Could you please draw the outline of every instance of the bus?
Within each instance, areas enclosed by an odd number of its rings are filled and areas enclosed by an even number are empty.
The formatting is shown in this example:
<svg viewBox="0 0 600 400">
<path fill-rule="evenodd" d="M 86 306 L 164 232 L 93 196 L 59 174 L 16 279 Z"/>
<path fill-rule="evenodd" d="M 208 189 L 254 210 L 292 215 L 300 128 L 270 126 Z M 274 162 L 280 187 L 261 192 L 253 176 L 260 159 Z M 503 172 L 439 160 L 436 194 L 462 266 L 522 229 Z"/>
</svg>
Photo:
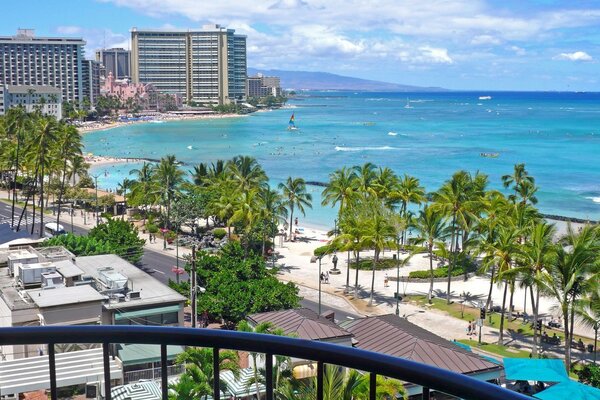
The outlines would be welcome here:
<svg viewBox="0 0 600 400">
<path fill-rule="evenodd" d="M 66 234 L 66 232 L 63 226 L 54 222 L 45 223 L 44 236 L 49 238 L 60 235 Z"/>
</svg>

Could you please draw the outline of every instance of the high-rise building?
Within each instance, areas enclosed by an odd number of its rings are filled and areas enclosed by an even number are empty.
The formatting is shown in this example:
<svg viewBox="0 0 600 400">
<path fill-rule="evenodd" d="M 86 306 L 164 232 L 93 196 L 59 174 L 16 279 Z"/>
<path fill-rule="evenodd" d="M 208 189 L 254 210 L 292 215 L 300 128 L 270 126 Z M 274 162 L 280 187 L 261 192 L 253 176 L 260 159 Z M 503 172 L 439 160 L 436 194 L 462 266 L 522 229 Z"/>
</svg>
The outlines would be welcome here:
<svg viewBox="0 0 600 400">
<path fill-rule="evenodd" d="M 31 112 L 38 110 L 45 115 L 50 115 L 58 119 L 62 119 L 62 111 L 61 90 L 51 86 L 27 85 L 0 85 L 0 115 L 2 115 L 11 108 L 18 107 L 23 107 L 27 112 Z"/>
<path fill-rule="evenodd" d="M 35 37 L 32 29 L 19 29 L 16 36 L 0 36 L 0 84 L 17 85 L 34 85 L 55 87 L 61 89 L 62 101 L 70 101 L 80 105 L 83 99 L 82 72 L 82 65 L 84 58 L 84 49 L 85 41 L 79 38 L 49 37 Z"/>
<path fill-rule="evenodd" d="M 82 78 L 83 94 L 83 98 L 88 100 L 91 107 L 95 106 L 97 100 L 100 93 L 100 62 L 92 60 L 84 60 L 82 64 Z"/>
<path fill-rule="evenodd" d="M 263 97 L 271 95 L 274 96 L 280 96 L 282 93 L 280 83 L 280 78 L 275 76 L 264 76 L 260 73 L 255 76 L 249 77 L 247 79 L 247 97 Z"/>
<path fill-rule="evenodd" d="M 188 102 L 226 104 L 244 97 L 246 93 L 246 76 L 247 72 L 246 49 L 246 36 L 236 35 L 234 29 L 227 29 L 218 25 L 210 25 L 198 30 L 177 31 L 132 29 L 131 71 L 133 83 L 150 83 L 160 92 L 180 95 Z"/>
<path fill-rule="evenodd" d="M 110 72 L 115 79 L 121 79 L 131 77 L 130 68 L 131 52 L 122 48 L 112 48 L 110 49 L 102 49 L 96 51 L 96 61 L 100 62 L 103 67 L 101 77 L 106 78 Z"/>
</svg>

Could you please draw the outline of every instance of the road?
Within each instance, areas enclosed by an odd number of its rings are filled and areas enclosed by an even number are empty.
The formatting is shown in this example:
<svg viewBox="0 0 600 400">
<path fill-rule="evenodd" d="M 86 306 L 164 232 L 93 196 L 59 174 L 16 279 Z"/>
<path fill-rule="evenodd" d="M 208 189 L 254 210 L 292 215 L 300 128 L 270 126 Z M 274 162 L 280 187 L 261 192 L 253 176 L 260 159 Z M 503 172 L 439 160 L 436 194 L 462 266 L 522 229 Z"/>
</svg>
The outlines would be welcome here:
<svg viewBox="0 0 600 400">
<path fill-rule="evenodd" d="M 138 265 L 141 269 L 150 274 L 163 283 L 167 284 L 170 278 L 175 280 L 175 275 L 171 270 L 175 263 L 175 258 L 168 255 L 162 254 L 154 250 L 144 249 L 144 253 L 140 264 Z M 5 223 L 11 224 L 11 205 L 0 201 L 0 224 Z M 66 228 L 67 232 L 71 232 L 70 218 L 67 213 L 61 216 L 61 224 Z M 86 228 L 75 225 L 73 227 L 73 233 L 79 235 L 85 235 L 93 226 Z M 24 218 L 21 225 L 22 230 L 27 227 L 31 230 L 32 217 L 31 212 L 28 212 L 27 219 Z M 45 222 L 56 222 L 56 217 L 47 214 L 43 217 Z M 18 222 L 18 217 L 22 209 L 17 207 L 17 212 L 14 220 Z M 188 280 L 187 274 L 182 274 L 179 279 Z M 39 224 L 39 214 L 36 218 L 36 224 Z"/>
<path fill-rule="evenodd" d="M 175 257 L 152 250 L 144 249 L 144 254 L 138 267 L 164 284 L 168 284 L 169 279 L 176 280 L 175 274 L 171 271 L 176 262 Z M 322 303 L 322 310 L 333 310 L 335 313 L 335 320 L 341 320 L 358 318 L 361 316 Z M 11 224 L 11 205 L 0 201 L 0 224 L 5 223 Z M 318 313 L 318 303 L 313 301 L 302 299 L 301 305 Z M 61 215 L 61 223 L 69 233 L 71 231 L 70 219 L 67 214 Z M 75 225 L 73 227 L 73 233 L 79 235 L 84 235 L 93 227 L 85 228 Z M 27 218 L 22 221 L 21 229 L 31 228 L 32 219 L 31 212 L 28 212 Z M 56 222 L 56 217 L 51 215 L 45 215 L 44 222 Z M 17 221 L 22 208 L 18 207 L 15 219 Z M 183 273 L 180 277 L 181 280 L 188 280 L 188 275 Z M 36 224 L 39 224 L 39 215 L 36 219 Z"/>
</svg>

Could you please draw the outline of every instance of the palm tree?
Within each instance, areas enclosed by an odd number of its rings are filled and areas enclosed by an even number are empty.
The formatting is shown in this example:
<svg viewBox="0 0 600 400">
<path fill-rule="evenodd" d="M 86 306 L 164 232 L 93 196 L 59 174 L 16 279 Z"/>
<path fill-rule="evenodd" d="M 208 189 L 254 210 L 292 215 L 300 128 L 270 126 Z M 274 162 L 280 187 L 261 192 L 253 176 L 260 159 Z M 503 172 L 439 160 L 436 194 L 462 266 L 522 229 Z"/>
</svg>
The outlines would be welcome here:
<svg viewBox="0 0 600 400">
<path fill-rule="evenodd" d="M 259 220 L 260 200 L 257 188 L 242 192 L 234 202 L 234 211 L 228 222 L 228 226 L 239 222 L 243 227 L 244 257 L 247 257 L 251 239 L 250 234 L 257 221 Z"/>
<path fill-rule="evenodd" d="M 185 174 L 183 171 L 179 169 L 178 164 L 174 155 L 168 155 L 160 159 L 162 160 L 153 168 L 153 177 L 157 184 L 157 193 L 162 200 L 163 204 L 166 208 L 166 222 L 165 227 L 170 230 L 170 212 L 172 200 L 177 192 L 179 187 L 183 182 Z"/>
<path fill-rule="evenodd" d="M 373 163 L 368 162 L 360 166 L 355 166 L 353 167 L 356 173 L 356 190 L 366 196 L 376 195 L 374 184 L 377 176 L 375 171 L 376 167 Z"/>
<path fill-rule="evenodd" d="M 255 326 L 250 325 L 246 320 L 243 320 L 238 323 L 237 330 L 243 332 L 247 332 L 263 334 L 269 334 L 274 328 L 273 324 L 269 322 L 262 322 Z M 253 364 L 254 380 L 257 398 L 260 399 L 259 380 L 259 372 L 257 364 L 258 353 L 251 353 Z"/>
<path fill-rule="evenodd" d="M 136 176 L 132 184 L 130 198 L 130 202 L 134 205 L 140 205 L 147 206 L 154 203 L 156 197 L 155 195 L 157 191 L 156 186 L 156 182 L 154 178 L 154 169 L 151 163 L 143 162 L 141 169 L 132 169 L 128 174 Z M 143 222 L 145 225 L 146 217 L 146 212 L 144 212 L 144 218 Z"/>
<path fill-rule="evenodd" d="M 124 220 L 125 215 L 127 212 L 127 191 L 131 189 L 134 183 L 134 181 L 127 178 L 124 178 L 122 182 L 118 184 L 117 193 L 122 195 L 124 200 L 123 209 L 122 219 Z"/>
<path fill-rule="evenodd" d="M 364 239 L 367 220 L 364 214 L 364 207 L 359 206 L 352 209 L 348 208 L 342 213 L 339 225 L 341 233 L 332 243 L 332 247 L 354 252 L 355 261 L 355 275 L 354 298 L 358 300 L 358 281 L 359 273 L 360 253 L 365 247 Z M 346 286 L 349 291 L 350 258 L 348 258 Z M 363 204 L 359 202 L 358 204 Z"/>
<path fill-rule="evenodd" d="M 547 265 L 551 263 L 555 253 L 556 247 L 552 241 L 556 231 L 553 225 L 543 222 L 535 223 L 531 229 L 531 234 L 523 246 L 523 256 L 525 265 L 523 269 L 526 276 L 530 277 L 532 283 L 531 290 L 531 298 L 534 324 L 537 323 L 539 312 L 540 290 L 540 286 L 536 284 L 542 281 L 542 276 L 545 272 Z M 534 329 L 533 344 L 533 356 L 537 356 L 538 347 L 537 344 L 537 329 Z M 536 294 L 534 299 L 533 286 L 536 286 Z"/>
<path fill-rule="evenodd" d="M 597 227 L 587 226 L 583 227 L 580 232 L 575 232 L 569 223 L 567 230 L 567 234 L 561 239 L 560 244 L 556 250 L 555 260 L 546 266 L 547 273 L 543 275 L 540 284 L 542 291 L 551 296 L 558 302 L 564 322 L 565 346 L 565 364 L 568 372 L 570 371 L 571 363 L 571 345 L 576 306 L 577 302 L 599 277 L 598 268 L 598 253 L 600 249 L 600 241 Z"/>
<path fill-rule="evenodd" d="M 580 299 L 575 306 L 575 313 L 581 323 L 585 326 L 594 330 L 594 364 L 597 360 L 597 348 L 598 332 L 600 329 L 600 284 L 596 281 L 592 286 L 588 296 L 584 299 Z"/>
<path fill-rule="evenodd" d="M 419 216 L 416 221 L 417 222 L 415 227 L 418 233 L 416 240 L 416 243 L 421 243 L 425 244 L 429 256 L 430 272 L 430 287 L 428 293 L 428 301 L 431 305 L 432 299 L 432 295 L 434 283 L 433 260 L 433 249 L 444 236 L 444 219 L 442 215 L 433 208 L 427 206 L 422 210 L 420 211 Z"/>
<path fill-rule="evenodd" d="M 509 188 L 512 184 L 512 190 L 514 191 L 514 195 L 510 196 L 509 199 L 515 203 L 519 192 L 520 187 L 526 182 L 528 183 L 524 185 L 533 185 L 535 182 L 534 178 L 530 176 L 525 167 L 524 163 L 514 165 L 513 175 L 503 175 L 501 179 L 505 188 Z"/>
<path fill-rule="evenodd" d="M 13 190 L 11 210 L 11 228 L 14 228 L 14 221 L 17 187 L 17 179 L 20 166 L 19 160 L 20 156 L 21 148 L 24 142 L 24 136 L 25 132 L 30 126 L 31 119 L 23 107 L 15 107 L 7 111 L 5 122 L 6 120 L 6 131 L 8 138 L 13 140 L 16 142 L 16 146 L 14 156 L 14 176 L 12 180 Z"/>
<path fill-rule="evenodd" d="M 199 398 L 206 397 L 212 393 L 212 388 L 208 383 L 208 378 L 196 365 L 190 364 L 186 369 L 185 373 L 181 375 L 176 383 L 169 384 L 169 400 L 195 400 Z"/>
<path fill-rule="evenodd" d="M 380 200 L 384 201 L 387 206 L 391 206 L 394 200 L 391 195 L 396 192 L 399 184 L 399 180 L 397 176 L 391 169 L 387 167 L 383 168 L 379 167 L 376 172 L 375 178 L 373 182 L 374 192 L 375 190 L 376 195 Z"/>
<path fill-rule="evenodd" d="M 322 207 L 331 204 L 332 207 L 339 203 L 338 216 L 338 221 L 341 221 L 341 216 L 345 209 L 355 196 L 356 182 L 356 175 L 355 170 L 345 167 L 343 167 L 330 174 L 330 180 L 327 186 L 322 193 Z"/>
<path fill-rule="evenodd" d="M 498 344 L 503 345 L 503 334 L 506 299 L 509 282 L 514 281 L 515 271 L 513 267 L 521 252 L 520 246 L 518 240 L 520 234 L 519 230 L 510 224 L 506 224 L 501 226 L 494 241 L 485 245 L 484 251 L 486 255 L 484 257 L 484 263 L 495 263 L 497 272 L 496 282 L 504 281 L 505 283 L 501 313 L 500 328 Z"/>
<path fill-rule="evenodd" d="M 280 222 L 285 222 L 287 217 L 288 212 L 282 196 L 278 191 L 272 189 L 267 185 L 265 189 L 261 190 L 258 195 L 259 199 L 259 220 L 263 221 L 264 227 L 262 234 L 262 254 L 265 255 L 267 237 L 274 237 L 277 231 L 277 228 Z"/>
<path fill-rule="evenodd" d="M 391 221 L 392 220 L 391 213 L 377 200 L 366 204 L 371 211 L 365 229 L 365 234 L 363 237 L 363 244 L 367 247 L 374 249 L 374 254 L 372 266 L 372 279 L 369 306 L 373 306 L 374 295 L 375 273 L 380 254 L 386 248 L 395 247 L 396 231 Z"/>
<path fill-rule="evenodd" d="M 214 357 L 212 348 L 203 348 L 191 347 L 178 355 L 176 359 L 177 363 L 186 365 L 186 372 L 191 369 L 197 368 L 196 373 L 196 383 L 204 387 L 205 383 L 210 388 L 214 387 L 214 376 L 213 363 Z M 239 357 L 237 352 L 230 350 L 220 350 L 218 363 L 219 367 L 219 371 L 229 370 L 233 373 L 234 377 L 238 378 L 241 369 L 239 365 Z M 223 392 L 227 389 L 226 382 L 220 381 L 219 386 Z M 208 393 L 204 393 L 204 398 L 207 399 Z"/>
<path fill-rule="evenodd" d="M 454 174 L 451 179 L 444 184 L 438 191 L 433 194 L 434 204 L 431 206 L 451 218 L 450 233 L 451 239 L 450 248 L 450 252 L 453 256 L 451 261 L 448 266 L 447 299 L 447 303 L 450 304 L 451 284 L 452 270 L 456 263 L 458 235 L 457 226 L 465 226 L 469 208 L 468 199 L 469 185 L 471 181 L 470 175 L 465 171 L 459 171 Z"/>
<path fill-rule="evenodd" d="M 292 236 L 294 208 L 296 208 L 305 216 L 305 211 L 304 207 L 312 208 L 312 195 L 307 192 L 305 182 L 303 178 L 296 178 L 288 177 L 286 181 L 279 184 L 278 186 L 282 191 L 283 195 L 290 210 L 290 239 Z"/>
<path fill-rule="evenodd" d="M 82 153 L 82 146 L 81 137 L 76 127 L 72 126 L 73 125 L 60 124 L 57 133 L 57 147 L 59 155 L 58 155 L 57 159 L 62 161 L 61 182 L 59 192 L 58 201 L 57 224 L 60 224 L 60 218 L 62 205 L 62 201 L 68 174 L 68 164 L 78 157 L 81 157 Z"/>
<path fill-rule="evenodd" d="M 234 181 L 236 181 L 242 190 L 247 190 L 253 187 L 259 187 L 266 184 L 267 178 L 266 174 L 256 159 L 248 156 L 237 156 L 228 162 L 226 167 Z"/>
<path fill-rule="evenodd" d="M 31 139 L 29 151 L 33 158 L 39 172 L 36 176 L 40 183 L 40 212 L 40 237 L 44 236 L 44 184 L 46 168 L 51 161 L 49 154 L 52 150 L 53 145 L 56 143 L 57 133 L 57 125 L 56 120 L 52 117 L 43 117 L 38 120 Z"/>
<path fill-rule="evenodd" d="M 421 186 L 419 181 L 417 178 L 404 174 L 398 183 L 397 190 L 391 194 L 392 200 L 400 202 L 400 215 L 403 220 L 407 222 L 407 210 L 409 204 L 421 204 L 425 199 L 425 189 Z M 404 247 L 406 234 L 406 227 L 402 232 L 402 244 Z"/>
</svg>

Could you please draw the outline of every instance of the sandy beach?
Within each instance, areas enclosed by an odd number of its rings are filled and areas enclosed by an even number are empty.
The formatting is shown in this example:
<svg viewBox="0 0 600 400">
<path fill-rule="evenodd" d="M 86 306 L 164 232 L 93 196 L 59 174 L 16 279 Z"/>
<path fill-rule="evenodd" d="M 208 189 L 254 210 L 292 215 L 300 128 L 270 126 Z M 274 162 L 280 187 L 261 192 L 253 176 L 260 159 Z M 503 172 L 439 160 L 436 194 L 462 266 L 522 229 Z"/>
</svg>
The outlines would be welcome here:
<svg viewBox="0 0 600 400">
<path fill-rule="evenodd" d="M 77 124 L 78 129 L 80 133 L 87 133 L 95 131 L 102 131 L 128 125 L 151 123 L 161 123 L 173 121 L 198 120 L 232 118 L 244 117 L 248 114 L 240 115 L 242 114 L 217 114 L 195 115 L 184 115 L 164 113 L 155 116 L 151 119 L 130 121 L 118 121 L 104 122 L 96 121 Z"/>
</svg>

